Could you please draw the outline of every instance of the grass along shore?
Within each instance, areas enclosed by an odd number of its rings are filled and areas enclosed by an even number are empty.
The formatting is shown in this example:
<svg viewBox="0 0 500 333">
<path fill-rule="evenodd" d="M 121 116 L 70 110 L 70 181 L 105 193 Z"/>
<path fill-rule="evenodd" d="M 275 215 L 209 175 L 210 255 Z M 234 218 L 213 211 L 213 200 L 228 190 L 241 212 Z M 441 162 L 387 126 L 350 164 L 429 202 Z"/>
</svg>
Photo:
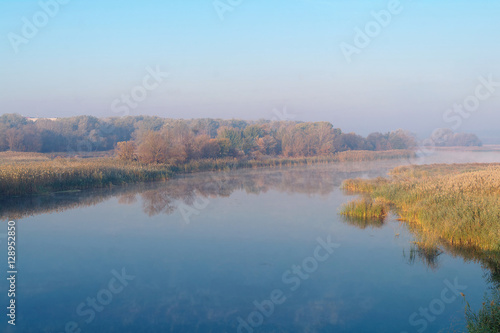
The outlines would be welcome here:
<svg viewBox="0 0 500 333">
<path fill-rule="evenodd" d="M 390 179 L 378 178 L 369 180 L 361 179 L 354 179 L 346 180 L 342 186 L 345 190 L 365 194 L 364 201 L 358 201 L 343 206 L 340 214 L 360 218 L 375 216 L 380 217 L 389 209 L 393 209 L 404 220 L 412 223 L 416 223 L 423 232 L 436 238 L 456 245 L 473 247 L 488 251 L 500 251 L 500 164 L 440 164 L 434 165 L 409 166 L 397 167 L 390 172 Z M 382 210 L 379 206 L 386 207 Z"/>
<path fill-rule="evenodd" d="M 141 165 L 137 163 L 126 163 L 110 158 L 100 159 L 59 159 L 48 161 L 18 162 L 0 164 L 0 197 L 17 196 L 72 190 L 78 190 L 130 183 L 163 180 L 170 178 L 174 174 L 168 166 L 150 165 Z"/>
<path fill-rule="evenodd" d="M 131 183 L 166 180 L 177 174 L 207 171 L 218 171 L 242 168 L 277 167 L 310 164 L 355 161 L 368 161 L 382 159 L 410 158 L 414 156 L 414 152 L 406 150 L 395 150 L 393 151 L 352 151 L 342 152 L 331 156 L 302 158 L 273 158 L 257 160 L 248 160 L 231 158 L 221 159 L 194 160 L 186 163 L 177 165 L 165 164 L 142 164 L 138 162 L 125 162 L 111 157 L 89 158 L 53 158 L 53 155 L 34 153 L 27 153 L 5 152 L 0 153 L 0 197 L 19 196 L 48 193 L 60 191 L 89 189 Z"/>
</svg>

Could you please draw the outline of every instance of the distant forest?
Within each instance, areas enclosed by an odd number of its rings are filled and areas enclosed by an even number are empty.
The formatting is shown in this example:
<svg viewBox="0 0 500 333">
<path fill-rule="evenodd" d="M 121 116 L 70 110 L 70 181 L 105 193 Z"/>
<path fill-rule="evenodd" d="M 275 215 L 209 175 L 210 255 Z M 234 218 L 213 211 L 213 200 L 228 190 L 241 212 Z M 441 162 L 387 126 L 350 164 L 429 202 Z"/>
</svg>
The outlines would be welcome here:
<svg viewBox="0 0 500 333">
<path fill-rule="evenodd" d="M 207 118 L 186 120 L 163 118 L 152 116 L 136 116 L 105 118 L 101 119 L 91 116 L 80 116 L 55 119 L 38 119 L 34 121 L 17 114 L 5 114 L 0 117 L 0 151 L 51 152 L 68 152 L 76 154 L 90 152 L 115 150 L 120 158 L 161 163 L 169 161 L 181 162 L 193 159 L 234 157 L 245 156 L 252 157 L 273 156 L 296 157 L 323 156 L 347 150 L 381 150 L 410 149 L 417 145 L 415 138 L 408 132 L 401 129 L 386 133 L 372 133 L 365 138 L 354 133 L 345 133 L 328 122 L 305 122 L 260 120 L 256 121 L 211 119 Z M 474 134 L 456 134 L 444 130 L 436 141 L 436 145 L 444 146 L 451 145 L 474 146 L 482 145 L 480 141 Z"/>
</svg>

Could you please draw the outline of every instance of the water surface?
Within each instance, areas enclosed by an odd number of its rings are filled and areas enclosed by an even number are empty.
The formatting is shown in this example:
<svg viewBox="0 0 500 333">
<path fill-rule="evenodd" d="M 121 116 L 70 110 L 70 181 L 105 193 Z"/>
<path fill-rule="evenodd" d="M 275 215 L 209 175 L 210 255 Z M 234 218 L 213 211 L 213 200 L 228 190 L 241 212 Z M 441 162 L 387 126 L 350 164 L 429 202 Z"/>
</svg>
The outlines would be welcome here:
<svg viewBox="0 0 500 333">
<path fill-rule="evenodd" d="M 464 303 L 458 292 L 463 291 L 472 306 L 479 306 L 484 292 L 488 290 L 489 269 L 479 260 L 466 260 L 460 255 L 438 247 L 434 253 L 424 253 L 413 244 L 414 236 L 394 216 L 379 224 L 361 225 L 344 220 L 338 215 L 339 205 L 353 199 L 338 188 L 346 178 L 385 176 L 390 168 L 400 164 L 440 162 L 500 161 L 499 154 L 445 154 L 414 160 L 350 163 L 196 174 L 164 182 L 9 200 L 2 203 L 0 211 L 3 220 L 17 220 L 18 275 L 17 288 L 17 326 L 13 328 L 4 321 L 0 326 L 7 332 L 84 332 L 413 332 L 464 329 Z M 1 286 L 3 305 L 7 302 L 4 282 Z M 6 256 L 1 256 L 0 265 L 6 268 Z M 455 291 L 449 284 L 459 286 Z"/>
</svg>

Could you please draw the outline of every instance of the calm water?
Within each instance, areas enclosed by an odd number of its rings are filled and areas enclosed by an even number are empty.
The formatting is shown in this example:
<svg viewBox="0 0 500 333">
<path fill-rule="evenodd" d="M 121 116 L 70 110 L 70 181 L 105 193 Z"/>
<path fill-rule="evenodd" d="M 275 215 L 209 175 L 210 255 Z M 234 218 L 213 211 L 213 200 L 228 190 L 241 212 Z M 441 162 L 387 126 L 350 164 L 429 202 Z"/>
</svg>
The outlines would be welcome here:
<svg viewBox="0 0 500 333">
<path fill-rule="evenodd" d="M 479 306 L 484 292 L 488 289 L 488 270 L 478 261 L 466 261 L 460 256 L 437 250 L 431 257 L 422 255 L 412 242 L 414 236 L 393 217 L 381 225 L 363 226 L 350 223 L 338 216 L 339 205 L 354 198 L 343 193 L 338 187 L 345 178 L 384 176 L 391 167 L 401 164 L 441 161 L 500 161 L 500 154 L 455 154 L 411 161 L 390 161 L 273 169 L 241 170 L 236 172 L 199 174 L 166 182 L 47 196 L 3 202 L 0 211 L 5 231 L 7 218 L 15 218 L 17 225 L 18 271 L 16 328 L 9 327 L 4 311 L 1 332 L 168 332 L 437 332 L 442 329 L 462 329 L 464 304 L 457 292 L 464 292 L 473 307 Z M 5 282 L 0 284 L 3 310 L 8 302 Z M 7 270 L 6 255 L 0 256 L 0 265 Z"/>
</svg>

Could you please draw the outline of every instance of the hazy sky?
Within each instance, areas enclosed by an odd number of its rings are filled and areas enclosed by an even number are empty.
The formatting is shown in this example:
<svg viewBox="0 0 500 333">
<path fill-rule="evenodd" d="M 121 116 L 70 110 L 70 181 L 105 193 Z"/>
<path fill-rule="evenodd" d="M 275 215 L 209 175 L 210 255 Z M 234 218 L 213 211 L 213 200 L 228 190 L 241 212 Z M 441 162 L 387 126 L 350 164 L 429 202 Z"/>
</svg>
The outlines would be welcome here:
<svg viewBox="0 0 500 333">
<path fill-rule="evenodd" d="M 40 1 L 0 0 L 0 113 L 15 112 L 28 116 L 53 117 L 81 115 L 114 116 L 147 114 L 179 118 L 208 117 L 259 119 L 327 120 L 346 131 L 354 131 L 364 134 L 401 128 L 424 134 L 438 127 L 452 127 L 456 130 L 496 133 L 500 122 L 500 84 L 483 84 L 490 79 L 500 82 L 500 0 L 475 1 L 445 0 L 382 1 L 326 0 L 182 0 L 140 1 L 44 0 Z M 450 110 L 454 104 L 468 103 L 465 111 Z M 156 81 L 149 72 L 160 70 Z M 379 23 L 375 22 L 374 12 L 379 14 Z M 350 63 L 343 53 L 350 53 Z"/>
</svg>

